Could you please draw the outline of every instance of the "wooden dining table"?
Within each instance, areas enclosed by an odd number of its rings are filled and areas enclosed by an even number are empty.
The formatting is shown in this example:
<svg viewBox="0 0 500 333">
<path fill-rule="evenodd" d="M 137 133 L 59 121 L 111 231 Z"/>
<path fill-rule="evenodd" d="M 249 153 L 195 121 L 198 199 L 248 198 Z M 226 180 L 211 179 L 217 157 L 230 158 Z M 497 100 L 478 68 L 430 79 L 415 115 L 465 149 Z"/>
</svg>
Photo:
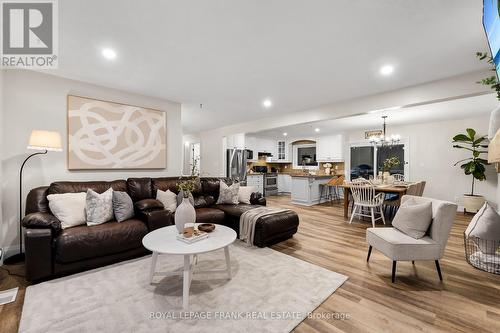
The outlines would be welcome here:
<svg viewBox="0 0 500 333">
<path fill-rule="evenodd" d="M 397 200 L 401 200 L 401 197 L 406 194 L 408 188 L 406 186 L 384 185 L 374 186 L 376 193 L 390 193 L 395 194 L 398 196 Z M 349 184 L 344 184 L 339 186 L 344 189 L 344 217 L 346 218 L 348 217 L 349 201 L 351 195 L 350 186 Z"/>
</svg>

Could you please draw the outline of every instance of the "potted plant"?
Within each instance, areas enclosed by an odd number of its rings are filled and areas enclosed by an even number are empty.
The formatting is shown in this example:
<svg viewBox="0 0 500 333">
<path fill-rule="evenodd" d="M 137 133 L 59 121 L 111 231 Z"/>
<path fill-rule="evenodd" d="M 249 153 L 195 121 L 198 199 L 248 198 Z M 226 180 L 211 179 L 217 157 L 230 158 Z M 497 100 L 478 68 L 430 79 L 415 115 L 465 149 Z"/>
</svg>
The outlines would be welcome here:
<svg viewBox="0 0 500 333">
<path fill-rule="evenodd" d="M 471 190 L 469 194 L 464 194 L 463 198 L 464 212 L 476 212 L 481 208 L 485 201 L 484 197 L 480 195 L 475 195 L 474 192 L 475 180 L 482 181 L 486 179 L 485 171 L 485 167 L 488 163 L 486 159 L 480 158 L 481 154 L 487 153 L 487 149 L 488 145 L 486 136 L 476 136 L 476 131 L 471 128 L 467 128 L 465 134 L 458 134 L 453 137 L 454 148 L 463 149 L 469 151 L 471 155 L 470 157 L 463 159 L 455 163 L 454 166 L 458 165 L 459 163 L 465 174 L 465 175 L 472 176 Z"/>
<path fill-rule="evenodd" d="M 382 168 L 383 174 L 383 181 L 386 183 L 391 183 L 394 181 L 390 181 L 390 170 L 401 163 L 398 157 L 394 156 L 384 160 Z"/>
<path fill-rule="evenodd" d="M 491 68 L 494 73 L 490 76 L 482 79 L 476 83 L 490 87 L 496 94 L 497 99 L 500 101 L 500 84 L 497 77 L 495 64 L 492 57 L 486 52 L 476 52 L 476 57 L 481 61 L 487 61 Z M 500 104 L 491 112 L 490 119 L 490 126 L 488 134 L 488 138 L 491 139 L 494 137 L 497 131 L 500 127 Z"/>
</svg>

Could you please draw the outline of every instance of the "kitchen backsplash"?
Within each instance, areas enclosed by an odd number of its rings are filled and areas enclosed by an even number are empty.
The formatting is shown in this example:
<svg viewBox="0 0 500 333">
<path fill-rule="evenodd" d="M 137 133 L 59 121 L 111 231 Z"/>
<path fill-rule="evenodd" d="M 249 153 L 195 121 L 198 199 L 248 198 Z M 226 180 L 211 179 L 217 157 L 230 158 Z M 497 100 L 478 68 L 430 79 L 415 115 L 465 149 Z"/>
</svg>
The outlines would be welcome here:
<svg viewBox="0 0 500 333">
<path fill-rule="evenodd" d="M 284 173 L 303 173 L 302 168 L 296 169 L 292 169 L 292 163 L 268 163 L 265 158 L 262 158 L 257 161 L 248 163 L 248 170 L 250 170 L 255 166 L 268 166 L 268 172 L 271 172 L 271 168 L 276 168 L 277 172 Z M 332 165 L 331 172 L 332 175 L 344 175 L 344 162 L 331 162 Z M 318 170 L 315 170 L 317 174 L 325 174 L 323 165 L 327 162 L 324 163 L 320 163 Z"/>
</svg>

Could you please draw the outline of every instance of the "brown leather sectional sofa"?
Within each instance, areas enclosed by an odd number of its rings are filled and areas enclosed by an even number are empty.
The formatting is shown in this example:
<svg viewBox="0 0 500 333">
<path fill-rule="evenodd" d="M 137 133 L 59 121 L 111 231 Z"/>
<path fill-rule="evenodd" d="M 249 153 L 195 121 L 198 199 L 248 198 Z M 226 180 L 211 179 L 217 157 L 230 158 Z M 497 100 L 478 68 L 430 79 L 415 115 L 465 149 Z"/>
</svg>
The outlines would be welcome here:
<svg viewBox="0 0 500 333">
<path fill-rule="evenodd" d="M 26 275 L 27 280 L 38 280 L 68 274 L 93 268 L 144 255 L 149 252 L 142 246 L 142 239 L 148 232 L 166 226 L 174 224 L 174 213 L 164 209 L 162 204 L 156 200 L 156 191 L 170 189 L 173 193 L 178 193 L 177 185 L 180 180 L 177 176 L 167 178 L 130 178 L 126 180 L 86 182 L 56 182 L 48 186 L 32 189 L 27 197 L 26 214 L 22 222 L 25 229 Z M 126 191 L 134 201 L 135 217 L 119 223 L 114 221 L 91 227 L 84 225 L 68 228 L 63 230 L 59 221 L 50 211 L 47 198 L 48 194 L 83 192 L 90 188 L 101 194 L 111 187 L 116 191 Z M 208 222 L 226 225 L 239 232 L 239 218 L 243 212 L 267 204 L 261 193 L 252 193 L 251 204 L 225 205 L 215 205 L 219 192 L 219 178 L 202 178 L 193 193 L 197 222 L 201 223 Z M 261 247 L 269 245 L 291 237 L 296 232 L 299 223 L 297 215 L 291 212 L 271 216 L 256 225 L 254 244 Z M 223 179 L 227 184 L 231 184 L 231 180 Z"/>
</svg>

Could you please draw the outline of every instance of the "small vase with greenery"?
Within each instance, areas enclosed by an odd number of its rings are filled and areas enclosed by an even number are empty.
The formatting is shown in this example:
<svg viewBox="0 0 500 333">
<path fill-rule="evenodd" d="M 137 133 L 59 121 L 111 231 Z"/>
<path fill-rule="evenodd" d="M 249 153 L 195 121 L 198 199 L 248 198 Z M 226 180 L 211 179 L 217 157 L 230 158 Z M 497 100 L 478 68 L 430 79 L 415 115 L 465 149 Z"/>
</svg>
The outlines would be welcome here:
<svg viewBox="0 0 500 333">
<path fill-rule="evenodd" d="M 183 232 L 185 227 L 193 227 L 196 220 L 196 212 L 193 205 L 194 203 L 189 200 L 193 200 L 189 195 L 196 189 L 199 184 L 199 177 L 192 177 L 185 179 L 181 177 L 179 182 L 177 186 L 182 193 L 183 198 L 181 203 L 177 206 L 175 213 L 175 224 L 177 229 L 179 233 Z"/>
<path fill-rule="evenodd" d="M 483 181 L 486 180 L 485 170 L 486 171 L 487 160 L 481 157 L 481 155 L 487 153 L 487 149 L 488 145 L 486 136 L 477 136 L 475 130 L 471 128 L 467 128 L 466 133 L 458 134 L 453 137 L 454 148 L 466 150 L 470 152 L 470 157 L 458 161 L 453 165 L 455 166 L 459 164 L 461 168 L 467 176 L 472 176 L 471 189 L 470 194 L 464 194 L 464 203 L 465 211 L 476 212 L 484 203 L 484 196 L 476 195 L 474 193 L 475 180 Z"/>
<path fill-rule="evenodd" d="M 180 178 L 182 181 L 177 184 L 178 191 L 182 191 L 183 195 L 184 198 L 188 198 L 190 193 L 192 193 L 195 189 L 199 181 L 200 180 L 196 177 L 190 178 L 183 180 L 182 179 L 182 177 Z"/>
<path fill-rule="evenodd" d="M 399 165 L 400 163 L 400 161 L 398 157 L 394 156 L 393 157 L 387 158 L 383 163 L 382 169 L 384 173 L 386 172 L 390 172 L 392 168 L 393 168 Z"/>
</svg>

